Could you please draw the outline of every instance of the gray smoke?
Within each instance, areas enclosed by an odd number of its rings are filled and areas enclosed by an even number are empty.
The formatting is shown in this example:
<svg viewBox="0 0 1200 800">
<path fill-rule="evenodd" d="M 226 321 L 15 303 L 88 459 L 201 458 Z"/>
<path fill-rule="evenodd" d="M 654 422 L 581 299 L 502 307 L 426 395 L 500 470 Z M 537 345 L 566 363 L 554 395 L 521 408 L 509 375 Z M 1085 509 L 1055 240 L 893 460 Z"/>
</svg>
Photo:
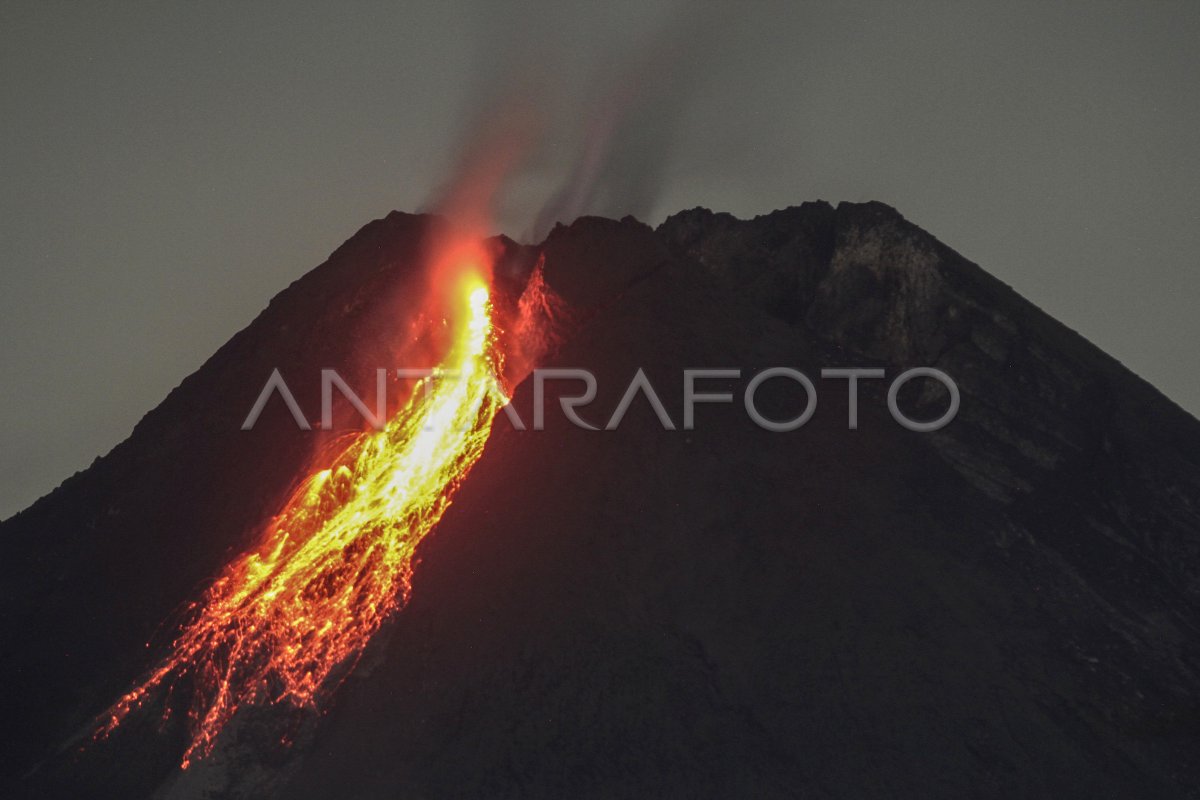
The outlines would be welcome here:
<svg viewBox="0 0 1200 800">
<path fill-rule="evenodd" d="M 678 5 L 651 21 L 628 16 L 628 31 L 591 53 L 561 51 L 560 40 L 579 41 L 580 34 L 564 37 L 558 27 L 569 24 L 568 18 L 527 13 L 536 3 L 490 9 L 476 20 L 478 40 L 473 51 L 475 82 L 467 93 L 460 124 L 462 132 L 450 181 L 436 192 L 426 208 L 453 215 L 461 211 L 464 190 L 480 190 L 479 174 L 496 172 L 503 161 L 504 179 L 484 181 L 484 188 L 498 190 L 502 195 L 494 198 L 497 230 L 522 232 L 526 241 L 540 241 L 554 224 L 589 214 L 648 218 L 665 183 L 679 129 L 706 83 L 724 67 L 722 41 L 734 29 L 734 15 L 714 5 Z"/>
<path fill-rule="evenodd" d="M 707 79 L 720 66 L 720 32 L 728 31 L 734 19 L 710 6 L 684 12 L 680 11 L 650 39 L 639 43 L 610 69 L 598 74 L 593 92 L 594 104 L 586 110 L 575 161 L 560 185 L 539 212 L 529 235 L 532 240 L 541 239 L 556 222 L 568 222 L 585 213 L 616 217 L 628 214 L 645 219 L 651 212 L 664 181 L 678 127 Z"/>
</svg>

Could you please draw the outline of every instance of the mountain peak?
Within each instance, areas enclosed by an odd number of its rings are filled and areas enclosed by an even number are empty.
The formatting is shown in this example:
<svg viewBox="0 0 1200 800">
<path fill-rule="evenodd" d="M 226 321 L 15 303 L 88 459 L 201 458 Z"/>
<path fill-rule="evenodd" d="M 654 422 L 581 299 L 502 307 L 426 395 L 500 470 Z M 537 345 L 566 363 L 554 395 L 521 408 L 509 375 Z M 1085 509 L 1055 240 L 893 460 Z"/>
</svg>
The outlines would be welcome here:
<svg viewBox="0 0 1200 800">
<path fill-rule="evenodd" d="M 450 796 L 468 785 L 492 796 L 680 795 L 898 794 L 1186 797 L 1200 779 L 1195 760 L 1200 579 L 1200 424 L 1104 353 L 885 204 L 814 201 L 746 220 L 701 208 L 678 212 L 653 229 L 636 220 L 587 217 L 556 227 L 536 246 L 498 237 L 497 291 L 519 295 L 540 259 L 546 287 L 574 313 L 547 365 L 590 369 L 601 385 L 586 414 L 610 412 L 633 374 L 644 369 L 669 414 L 679 417 L 683 368 L 738 367 L 744 384 L 763 366 L 800 369 L 816 384 L 819 401 L 811 421 L 792 433 L 768 433 L 717 403 L 699 409 L 695 430 L 667 430 L 639 399 L 618 431 L 582 431 L 553 416 L 545 431 L 516 431 L 499 416 L 484 453 L 420 553 L 410 604 L 382 631 L 329 710 L 296 727 L 293 746 L 280 749 L 267 705 L 181 778 L 175 771 L 180 721 L 146 722 L 80 754 L 71 738 L 128 685 L 171 631 L 161 628 L 278 507 L 327 435 L 297 430 L 285 408 L 269 408 L 253 432 L 239 425 L 272 368 L 286 375 L 302 408 L 316 408 L 320 368 L 382 363 L 417 285 L 430 216 L 394 212 L 364 228 L 292 285 L 169 396 L 109 455 L 0 527 L 2 581 L 11 590 L 0 616 L 7 657 L 0 679 L 11 735 L 2 771 L 13 791 L 52 797 L 211 793 L 227 797 Z M 935 434 L 904 430 L 889 413 L 888 385 L 913 366 L 942 370 L 962 394 L 958 416 Z M 946 409 L 946 393 L 915 379 L 896 399 L 913 418 L 935 418 Z M 822 368 L 881 368 L 886 377 L 860 381 L 857 429 L 849 430 L 846 381 L 821 378 Z M 529 379 L 514 388 L 513 408 L 527 416 L 534 391 Z"/>
</svg>

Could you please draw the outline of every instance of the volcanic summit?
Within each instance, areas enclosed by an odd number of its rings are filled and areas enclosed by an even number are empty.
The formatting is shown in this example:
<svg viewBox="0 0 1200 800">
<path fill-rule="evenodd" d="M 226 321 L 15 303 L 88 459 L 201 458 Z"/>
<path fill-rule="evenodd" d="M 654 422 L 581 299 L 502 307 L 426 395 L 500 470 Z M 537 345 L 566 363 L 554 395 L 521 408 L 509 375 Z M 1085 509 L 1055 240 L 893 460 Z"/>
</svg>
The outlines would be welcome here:
<svg viewBox="0 0 1200 800">
<path fill-rule="evenodd" d="M 654 230 L 634 219 L 581 218 L 529 246 L 499 236 L 478 244 L 494 259 L 493 304 L 514 316 L 536 280 L 543 326 L 531 364 L 593 373 L 597 396 L 577 412 L 601 429 L 640 369 L 657 392 L 672 426 L 640 395 L 613 430 L 587 430 L 557 413 L 557 397 L 578 387 L 552 386 L 543 430 L 515 427 L 500 413 L 428 533 L 397 573 L 405 594 L 314 705 L 299 709 L 261 697 L 235 709 L 210 748 L 179 768 L 193 738 L 184 698 L 206 677 L 198 667 L 157 688 L 106 737 L 94 738 L 97 717 L 166 657 L 221 569 L 255 546 L 264 523 L 294 498 L 306 467 L 359 423 L 341 409 L 333 429 L 301 430 L 286 405 L 272 398 L 251 431 L 242 425 L 268 377 L 278 369 L 309 418 L 321 407 L 321 369 L 336 368 L 355 387 L 371 387 L 375 366 L 397 367 L 397 331 L 407 331 L 406 301 L 422 291 L 422 260 L 440 219 L 395 212 L 371 223 L 289 288 L 142 419 L 126 441 L 0 527 L 5 741 L 1 784 L 7 795 L 44 798 L 741 797 L 1195 797 L 1200 781 L 1200 424 L 1136 375 L 883 203 L 810 203 L 747 220 L 698 208 L 673 215 Z M 780 366 L 803 372 L 817 385 L 814 415 L 796 430 L 767 431 L 740 410 L 740 394 L 756 371 Z M 889 383 L 914 366 L 952 375 L 961 403 L 950 423 L 930 433 L 906 429 L 889 412 Z M 694 426 L 682 425 L 686 368 L 737 368 L 739 376 L 705 384 L 736 401 L 696 405 Z M 948 404 L 944 386 L 913 379 L 896 399 L 912 419 L 938 418 Z M 759 392 L 759 408 L 776 420 L 805 407 L 794 384 L 773 380 Z M 847 380 L 820 378 L 824 368 L 882 369 L 886 379 L 858 381 L 857 427 L 849 427 Z M 530 423 L 536 381 L 512 371 L 511 409 Z M 204 662 L 219 671 L 235 657 L 217 637 Z"/>
</svg>

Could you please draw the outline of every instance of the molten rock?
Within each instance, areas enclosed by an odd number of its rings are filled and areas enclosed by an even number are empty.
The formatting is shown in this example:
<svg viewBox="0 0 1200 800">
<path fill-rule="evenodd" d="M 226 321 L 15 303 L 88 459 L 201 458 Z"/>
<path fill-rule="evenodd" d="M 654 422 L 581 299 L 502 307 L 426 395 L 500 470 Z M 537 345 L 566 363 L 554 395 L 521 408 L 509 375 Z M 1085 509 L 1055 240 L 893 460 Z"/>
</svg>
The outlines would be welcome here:
<svg viewBox="0 0 1200 800">
<path fill-rule="evenodd" d="M 430 220 L 397 214 L 373 223 L 287 291 L 144 419 L 127 442 L 2 527 L 4 689 L 9 736 L 3 772 L 13 791 L 40 797 L 237 797 L 916 796 L 1187 797 L 1200 782 L 1200 635 L 1200 424 L 1116 362 L 884 205 L 811 203 L 744 222 L 700 209 L 675 215 L 654 231 L 633 220 L 580 219 L 533 248 L 498 239 L 497 288 L 513 308 L 539 260 L 548 295 L 562 300 L 539 363 L 595 372 L 597 428 L 642 367 L 669 410 L 682 407 L 682 368 L 791 366 L 815 377 L 823 367 L 937 367 L 955 378 L 963 399 L 954 423 L 930 435 L 904 430 L 889 417 L 882 380 L 861 383 L 858 430 L 848 430 L 844 381 L 823 385 L 814 418 L 795 432 L 772 433 L 716 404 L 697 407 L 695 430 L 668 430 L 640 398 L 614 432 L 585 431 L 548 411 L 545 431 L 516 430 L 499 414 L 481 457 L 417 555 L 409 604 L 384 626 L 322 714 L 298 719 L 268 704 L 236 717 L 209 757 L 177 770 L 188 741 L 184 720 L 151 714 L 82 750 L 91 721 L 161 654 L 173 631 L 154 632 L 250 541 L 265 517 L 277 511 L 326 432 L 300 432 L 283 406 L 270 406 L 253 432 L 238 430 L 271 368 L 280 367 L 304 408 L 317 409 L 320 368 L 358 363 L 364 387 L 393 354 L 371 345 L 395 340 L 397 303 L 417 292 L 410 267 Z M 914 416 L 938 417 L 946 399 L 914 382 L 901 403 Z M 763 413 L 787 418 L 796 397 L 763 390 Z M 532 381 L 516 386 L 512 407 L 530 420 Z"/>
</svg>

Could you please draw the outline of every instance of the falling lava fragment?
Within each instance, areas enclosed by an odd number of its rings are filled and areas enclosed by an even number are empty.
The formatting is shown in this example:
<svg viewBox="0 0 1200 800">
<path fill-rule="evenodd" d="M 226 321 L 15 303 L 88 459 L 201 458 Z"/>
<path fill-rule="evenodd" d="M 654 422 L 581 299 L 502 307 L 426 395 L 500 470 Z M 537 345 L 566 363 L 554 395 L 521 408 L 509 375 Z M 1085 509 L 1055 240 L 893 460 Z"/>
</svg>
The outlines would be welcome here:
<svg viewBox="0 0 1200 800">
<path fill-rule="evenodd" d="M 408 403 L 381 430 L 360 434 L 333 465 L 308 477 L 266 528 L 260 544 L 228 565 L 200 600 L 163 661 L 104 714 L 96 738 L 106 737 L 159 689 L 187 673 L 195 686 L 188 714 L 191 740 L 181 766 L 210 753 L 220 732 L 243 705 L 267 702 L 309 707 L 340 667 L 353 664 L 388 615 L 407 601 L 415 547 L 440 519 L 456 488 L 482 453 L 496 412 L 508 401 L 499 383 L 502 361 L 494 333 L 488 283 L 479 270 L 467 269 L 452 280 L 454 340 L 439 377 L 417 384 Z"/>
</svg>

